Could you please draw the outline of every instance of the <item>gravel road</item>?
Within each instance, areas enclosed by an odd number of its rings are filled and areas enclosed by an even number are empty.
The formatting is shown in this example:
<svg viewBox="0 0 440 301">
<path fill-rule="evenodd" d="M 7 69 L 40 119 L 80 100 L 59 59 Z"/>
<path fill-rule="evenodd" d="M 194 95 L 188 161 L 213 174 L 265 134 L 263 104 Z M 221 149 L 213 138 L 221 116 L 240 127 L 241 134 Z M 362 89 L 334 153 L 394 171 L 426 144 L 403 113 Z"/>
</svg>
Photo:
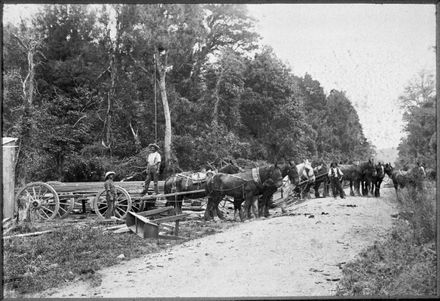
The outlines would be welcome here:
<svg viewBox="0 0 440 301">
<path fill-rule="evenodd" d="M 312 199 L 288 208 L 288 215 L 244 222 L 226 231 L 199 239 L 186 242 L 156 254 L 150 254 L 140 258 L 122 262 L 118 265 L 101 270 L 102 284 L 94 287 L 85 282 L 74 283 L 62 289 L 50 290 L 33 297 L 85 297 L 89 298 L 102 297 L 246 297 L 283 296 L 334 296 L 337 284 L 341 276 L 341 266 L 353 259 L 364 248 L 383 238 L 392 225 L 391 214 L 395 212 L 395 197 L 393 189 L 384 188 L 381 198 L 366 197 L 328 198 Z"/>
</svg>

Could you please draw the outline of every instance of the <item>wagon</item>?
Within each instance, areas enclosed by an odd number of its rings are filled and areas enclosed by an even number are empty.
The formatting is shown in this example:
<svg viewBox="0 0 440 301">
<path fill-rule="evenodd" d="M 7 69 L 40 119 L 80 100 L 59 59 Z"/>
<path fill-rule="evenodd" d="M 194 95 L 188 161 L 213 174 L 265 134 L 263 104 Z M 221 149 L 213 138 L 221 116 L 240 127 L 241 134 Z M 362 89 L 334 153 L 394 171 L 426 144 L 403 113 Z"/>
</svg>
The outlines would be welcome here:
<svg viewBox="0 0 440 301">
<path fill-rule="evenodd" d="M 15 199 L 16 204 L 20 207 L 26 207 L 28 212 L 32 214 L 32 218 L 43 220 L 50 220 L 56 217 L 64 218 L 70 214 L 73 210 L 79 206 L 85 211 L 87 206 L 95 212 L 99 218 L 104 219 L 107 208 L 104 186 L 104 182 L 74 182 L 70 183 L 58 182 L 32 182 L 17 191 Z M 185 193 L 160 194 L 153 196 L 142 196 L 141 193 L 144 185 L 144 181 L 129 181 L 127 182 L 115 182 L 117 194 L 117 198 L 115 202 L 115 215 L 117 218 L 124 219 L 129 211 L 137 212 L 146 210 L 148 204 L 154 204 L 156 199 Z M 164 181 L 158 181 L 158 190 L 163 192 Z M 153 191 L 153 182 L 148 189 Z"/>
</svg>

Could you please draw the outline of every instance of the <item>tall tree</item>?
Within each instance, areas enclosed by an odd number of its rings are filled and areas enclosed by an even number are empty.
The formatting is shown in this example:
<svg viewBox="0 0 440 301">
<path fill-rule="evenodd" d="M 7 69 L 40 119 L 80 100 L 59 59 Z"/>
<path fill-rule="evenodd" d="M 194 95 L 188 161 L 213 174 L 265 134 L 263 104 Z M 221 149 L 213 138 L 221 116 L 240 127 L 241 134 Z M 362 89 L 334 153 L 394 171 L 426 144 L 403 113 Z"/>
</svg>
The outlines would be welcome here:
<svg viewBox="0 0 440 301">
<path fill-rule="evenodd" d="M 436 108 L 435 82 L 433 74 L 423 69 L 408 85 L 405 89 L 403 94 L 399 98 L 403 111 L 404 109 L 403 119 L 405 123 L 404 129 L 407 135 L 403 138 L 398 147 L 399 153 L 399 161 L 401 165 L 421 161 L 432 167 L 435 167 L 436 157 Z"/>
</svg>

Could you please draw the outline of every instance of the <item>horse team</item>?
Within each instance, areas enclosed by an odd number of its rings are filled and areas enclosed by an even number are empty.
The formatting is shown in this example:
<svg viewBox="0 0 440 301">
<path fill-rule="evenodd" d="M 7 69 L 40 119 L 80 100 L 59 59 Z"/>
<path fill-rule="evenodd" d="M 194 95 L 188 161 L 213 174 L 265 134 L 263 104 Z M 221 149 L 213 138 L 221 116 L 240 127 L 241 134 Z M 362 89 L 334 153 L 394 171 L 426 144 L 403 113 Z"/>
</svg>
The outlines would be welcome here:
<svg viewBox="0 0 440 301">
<path fill-rule="evenodd" d="M 165 181 L 165 193 L 198 191 L 197 193 L 184 195 L 188 198 L 195 199 L 208 196 L 208 201 L 204 216 L 205 220 L 216 218 L 225 219 L 219 207 L 220 202 L 227 196 L 234 198 L 234 220 L 239 216 L 242 221 L 253 216 L 269 216 L 269 209 L 273 195 L 283 184 L 283 179 L 288 178 L 294 188 L 304 187 L 303 192 L 308 193 L 310 188 L 314 187 L 315 197 L 320 197 L 319 190 L 321 183 L 324 187 L 324 197 L 329 195 L 329 187 L 328 166 L 323 162 L 314 167 L 306 160 L 300 164 L 296 164 L 292 161 L 285 161 L 271 165 L 258 167 L 247 170 L 243 170 L 234 164 L 230 164 L 224 167 L 217 172 L 208 172 L 203 179 L 194 178 L 191 173 L 183 173 L 172 176 Z M 396 190 L 411 183 L 411 179 L 418 176 L 423 177 L 425 173 L 422 167 L 414 168 L 409 172 L 395 171 L 389 163 L 385 164 L 379 163 L 375 164 L 372 159 L 358 164 L 338 165 L 344 175 L 342 181 L 350 182 L 350 196 L 361 195 L 366 196 L 370 194 L 379 197 L 381 184 L 386 174 L 392 179 Z M 167 198 L 167 206 L 173 204 L 180 212 L 182 204 L 183 195 Z"/>
</svg>

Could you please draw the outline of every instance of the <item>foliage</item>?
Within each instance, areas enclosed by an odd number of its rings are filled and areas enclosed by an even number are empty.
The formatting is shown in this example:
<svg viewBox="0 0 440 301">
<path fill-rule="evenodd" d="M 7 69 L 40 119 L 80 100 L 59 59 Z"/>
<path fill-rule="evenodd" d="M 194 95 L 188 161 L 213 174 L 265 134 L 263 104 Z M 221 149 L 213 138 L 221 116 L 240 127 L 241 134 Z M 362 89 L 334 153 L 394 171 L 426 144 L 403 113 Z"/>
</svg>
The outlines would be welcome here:
<svg viewBox="0 0 440 301">
<path fill-rule="evenodd" d="M 399 99 L 404 110 L 403 119 L 405 123 L 404 131 L 408 134 L 401 141 L 398 148 L 399 152 L 399 165 L 402 167 L 408 164 L 413 164 L 417 162 L 424 163 L 426 167 L 435 168 L 436 164 L 436 151 L 437 147 L 436 136 L 436 106 L 435 83 L 433 74 L 426 71 L 421 71 L 415 79 L 407 85 L 403 94 Z"/>
<path fill-rule="evenodd" d="M 115 234 L 109 231 L 105 232 L 103 226 L 93 221 L 80 226 L 65 226 L 45 235 L 30 237 L 13 238 L 4 241 L 4 273 L 5 295 L 17 297 L 27 293 L 33 293 L 61 286 L 65 283 L 77 279 L 82 279 L 99 285 L 100 277 L 96 272 L 105 267 L 117 264 L 121 260 L 116 257 L 122 253 L 127 260 L 159 251 L 179 242 L 162 240 L 154 241 L 143 239 L 133 234 Z M 189 221 L 180 224 L 179 235 L 188 239 L 193 239 L 220 232 L 225 228 L 233 226 L 233 224 L 221 225 L 217 223 L 210 223 L 195 221 Z M 28 229 L 20 229 L 24 232 L 28 232 Z"/>
<path fill-rule="evenodd" d="M 338 286 L 338 295 L 343 296 L 375 295 L 396 296 L 427 296 L 436 294 L 436 266 L 437 262 L 435 248 L 435 231 L 436 227 L 435 212 L 435 187 L 433 183 L 428 183 L 428 188 L 421 191 L 415 188 L 405 188 L 400 206 L 400 215 L 403 219 L 396 220 L 392 231 L 384 241 L 376 243 L 362 252 L 356 260 L 344 266 L 343 271 L 344 276 Z"/>
<path fill-rule="evenodd" d="M 164 4 L 136 5 L 116 4 L 91 7 L 87 5 L 44 5 L 29 24 L 6 24 L 4 28 L 4 107 L 3 134 L 20 138 L 19 158 L 17 168 L 17 179 L 20 183 L 38 180 L 95 181 L 108 169 L 118 170 L 120 177 L 142 177 L 140 167 L 145 166 L 145 155 L 140 151 L 156 139 L 164 151 L 165 117 L 158 85 L 159 74 L 155 62 L 158 58 L 157 49 L 162 49 L 166 55 L 166 90 L 171 118 L 172 133 L 171 158 L 185 170 L 195 170 L 216 159 L 226 157 L 247 160 L 272 162 L 284 157 L 300 160 L 307 158 L 321 158 L 347 161 L 368 157 L 373 147 L 365 140 L 356 112 L 342 91 L 326 96 L 318 81 L 307 75 L 303 78 L 296 77 L 268 46 L 259 47 L 253 19 L 248 14 L 245 5 L 225 4 Z M 25 51 L 16 51 L 20 45 L 14 35 L 33 46 L 35 73 L 32 103 L 27 102 L 29 96 L 23 88 L 29 65 Z"/>
</svg>

